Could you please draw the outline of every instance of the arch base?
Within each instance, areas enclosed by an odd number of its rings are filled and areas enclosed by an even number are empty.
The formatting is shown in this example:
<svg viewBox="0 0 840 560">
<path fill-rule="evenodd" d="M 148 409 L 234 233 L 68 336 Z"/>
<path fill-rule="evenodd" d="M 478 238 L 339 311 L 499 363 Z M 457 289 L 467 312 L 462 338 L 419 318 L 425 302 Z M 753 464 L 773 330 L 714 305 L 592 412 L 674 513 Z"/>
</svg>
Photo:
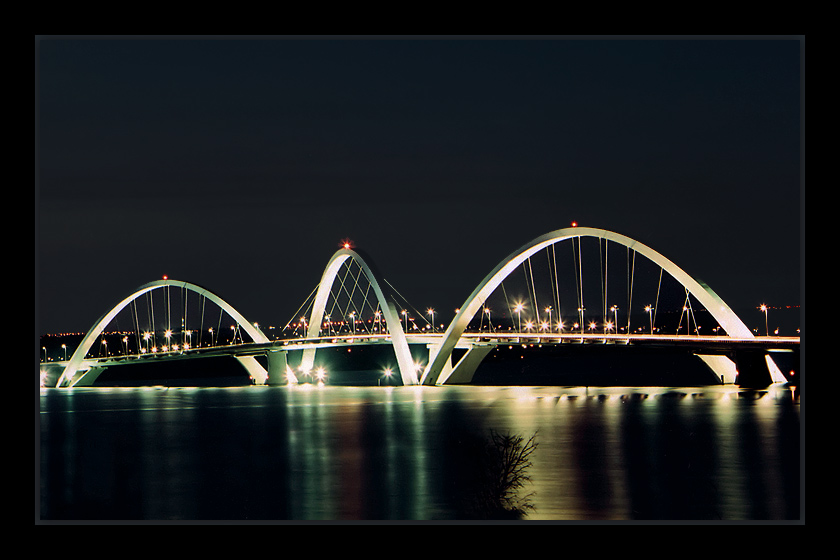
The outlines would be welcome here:
<svg viewBox="0 0 840 560">
<path fill-rule="evenodd" d="M 255 356 L 234 356 L 237 361 L 244 367 L 253 381 L 254 384 L 263 386 L 268 378 L 268 373 L 257 360 Z"/>
<path fill-rule="evenodd" d="M 471 382 L 478 367 L 483 360 L 495 347 L 494 345 L 472 345 L 460 359 L 455 366 L 451 366 L 451 353 L 445 366 L 437 380 L 437 385 L 467 384 Z"/>
</svg>

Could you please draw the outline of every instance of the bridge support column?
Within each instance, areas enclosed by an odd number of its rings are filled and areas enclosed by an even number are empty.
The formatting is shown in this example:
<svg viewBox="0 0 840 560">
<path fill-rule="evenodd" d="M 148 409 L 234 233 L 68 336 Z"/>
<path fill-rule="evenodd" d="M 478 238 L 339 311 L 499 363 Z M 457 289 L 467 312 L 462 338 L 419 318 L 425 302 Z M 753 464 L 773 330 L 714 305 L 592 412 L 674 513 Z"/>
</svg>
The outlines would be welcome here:
<svg viewBox="0 0 840 560">
<path fill-rule="evenodd" d="M 256 385 L 264 385 L 268 377 L 268 373 L 261 365 L 254 356 L 235 356 L 236 360 L 245 368 Z"/>
<path fill-rule="evenodd" d="M 452 362 L 452 357 L 450 353 L 442 369 L 440 377 L 446 379 L 451 375 L 453 369 Z M 440 345 L 429 344 L 427 347 L 429 351 L 429 358 L 428 363 L 431 364 L 435 359 L 440 348 Z"/>
<path fill-rule="evenodd" d="M 81 376 L 72 386 L 77 387 L 92 386 L 95 381 L 107 368 L 103 367 L 91 367 L 88 371 Z"/>
<path fill-rule="evenodd" d="M 785 382 L 786 380 L 779 370 L 774 361 L 768 356 L 764 350 L 738 350 L 734 356 L 734 360 L 737 365 L 738 376 L 736 383 L 742 387 L 753 388 L 764 388 L 776 382 Z"/>
<path fill-rule="evenodd" d="M 722 355 L 710 355 L 694 354 L 698 357 L 708 366 L 721 382 L 721 384 L 734 384 L 737 378 L 738 372 L 736 365 L 730 358 Z"/>
<path fill-rule="evenodd" d="M 286 351 L 270 351 L 267 353 L 268 365 L 268 373 L 267 384 L 271 386 L 284 385 L 288 383 L 287 375 L 288 365 Z"/>
<path fill-rule="evenodd" d="M 437 385 L 448 384 L 466 384 L 471 381 L 477 368 L 489 352 L 496 347 L 492 345 L 475 345 L 470 347 L 453 368 L 451 362 L 451 355 L 437 380 Z M 429 357 L 433 359 L 434 355 Z"/>
</svg>

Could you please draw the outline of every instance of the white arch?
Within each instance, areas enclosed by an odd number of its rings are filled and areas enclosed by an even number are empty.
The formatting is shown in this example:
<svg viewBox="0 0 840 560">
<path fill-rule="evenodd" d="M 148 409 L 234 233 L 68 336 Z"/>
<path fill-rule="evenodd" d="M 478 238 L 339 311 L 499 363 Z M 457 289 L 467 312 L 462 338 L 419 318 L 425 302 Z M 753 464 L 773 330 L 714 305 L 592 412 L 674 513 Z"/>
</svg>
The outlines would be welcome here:
<svg viewBox="0 0 840 560">
<path fill-rule="evenodd" d="M 187 282 L 167 279 L 155 281 L 143 285 L 100 318 L 88 332 L 79 345 L 58 380 L 56 387 L 61 387 L 64 382 L 70 387 L 74 386 L 83 376 L 75 378 L 85 356 L 95 342 L 97 338 L 118 313 L 134 300 L 143 294 L 164 286 L 173 286 L 185 288 L 209 299 L 228 313 L 253 340 L 258 343 L 268 343 L 268 339 L 257 326 L 251 324 L 236 310 L 226 302 L 211 292 L 201 287 Z"/>
<path fill-rule="evenodd" d="M 447 329 L 434 360 L 430 362 L 423 374 L 420 383 L 433 385 L 445 382 L 446 378 L 441 378 L 441 373 L 450 356 L 453 349 L 475 314 L 479 310 L 486 300 L 507 276 L 529 257 L 549 245 L 575 237 L 595 237 L 619 243 L 643 255 L 668 272 L 702 303 L 729 336 L 752 338 L 750 330 L 710 287 L 695 280 L 672 262 L 654 250 L 626 236 L 602 229 L 583 227 L 573 227 L 553 231 L 533 240 L 515 251 L 497 265 L 482 281 L 464 303 Z"/>
<path fill-rule="evenodd" d="M 341 267 L 347 259 L 352 258 L 362 269 L 366 275 L 373 289 L 385 320 L 391 339 L 402 379 L 404 385 L 418 385 L 418 378 L 404 332 L 395 307 L 386 300 L 377 279 L 368 265 L 360 255 L 351 249 L 340 249 L 332 256 L 325 269 L 320 282 L 314 302 L 307 333 L 307 338 L 314 338 L 319 336 L 321 323 L 324 316 L 326 304 L 334 281 Z M 304 371 L 311 370 L 314 364 L 315 348 L 310 348 L 304 351 L 301 366 Z"/>
</svg>

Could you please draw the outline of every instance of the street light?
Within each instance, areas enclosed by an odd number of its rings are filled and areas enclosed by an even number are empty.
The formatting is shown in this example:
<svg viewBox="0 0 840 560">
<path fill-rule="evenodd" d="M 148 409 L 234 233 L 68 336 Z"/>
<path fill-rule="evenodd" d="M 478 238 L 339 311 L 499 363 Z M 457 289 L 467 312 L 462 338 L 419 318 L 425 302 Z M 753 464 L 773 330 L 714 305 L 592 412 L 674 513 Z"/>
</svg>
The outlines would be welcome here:
<svg viewBox="0 0 840 560">
<path fill-rule="evenodd" d="M 652 313 L 653 307 L 649 305 L 646 305 L 644 309 L 649 315 L 650 322 L 651 334 L 653 334 L 652 317 Z"/>
<path fill-rule="evenodd" d="M 64 351 L 64 361 L 67 361 L 66 354 L 67 349 L 66 344 L 62 344 L 61 346 Z"/>
<path fill-rule="evenodd" d="M 551 319 L 552 307 L 550 306 L 548 307 L 546 307 L 545 310 L 548 314 L 548 324 L 550 327 L 551 323 Z"/>
<path fill-rule="evenodd" d="M 355 335 L 355 311 L 354 311 L 349 314 L 352 324 L 352 331 L 354 337 Z"/>
<path fill-rule="evenodd" d="M 617 335 L 618 333 L 618 325 L 617 314 L 618 306 L 614 305 L 610 308 L 614 313 L 616 332 Z"/>
<path fill-rule="evenodd" d="M 514 311 L 518 314 L 519 332 L 521 333 L 522 329 L 521 318 L 521 312 L 525 306 L 521 303 L 517 303 L 515 306 Z"/>
<path fill-rule="evenodd" d="M 431 317 L 431 323 L 432 331 L 434 334 L 434 310 L 433 308 L 429 308 L 427 311 L 427 312 Z"/>
<path fill-rule="evenodd" d="M 769 336 L 768 319 L 768 307 L 764 304 L 760 305 L 760 310 L 764 312 L 765 316 L 765 320 L 766 336 Z"/>
<path fill-rule="evenodd" d="M 404 329 L 406 333 L 408 331 L 407 324 L 408 321 L 407 312 L 406 310 L 402 310 L 402 314 L 404 317 L 405 323 L 405 327 Z"/>
</svg>

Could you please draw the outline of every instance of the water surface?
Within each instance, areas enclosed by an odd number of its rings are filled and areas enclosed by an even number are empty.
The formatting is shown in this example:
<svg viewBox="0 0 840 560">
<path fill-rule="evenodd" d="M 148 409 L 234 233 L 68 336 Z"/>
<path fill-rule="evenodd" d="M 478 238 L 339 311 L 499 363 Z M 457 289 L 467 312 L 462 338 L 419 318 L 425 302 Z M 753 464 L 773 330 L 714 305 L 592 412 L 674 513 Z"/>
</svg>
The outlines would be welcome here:
<svg viewBox="0 0 840 560">
<path fill-rule="evenodd" d="M 464 504 L 469 501 L 472 451 L 491 431 L 529 436 L 536 433 L 537 448 L 528 471 L 531 481 L 520 494 L 531 494 L 529 520 L 605 521 L 610 520 L 800 520 L 800 404 L 792 388 L 775 386 L 763 391 L 744 391 L 735 386 L 683 387 L 319 387 L 309 385 L 290 387 L 44 389 L 40 396 L 40 519 L 53 520 L 455 520 L 469 516 Z"/>
</svg>

